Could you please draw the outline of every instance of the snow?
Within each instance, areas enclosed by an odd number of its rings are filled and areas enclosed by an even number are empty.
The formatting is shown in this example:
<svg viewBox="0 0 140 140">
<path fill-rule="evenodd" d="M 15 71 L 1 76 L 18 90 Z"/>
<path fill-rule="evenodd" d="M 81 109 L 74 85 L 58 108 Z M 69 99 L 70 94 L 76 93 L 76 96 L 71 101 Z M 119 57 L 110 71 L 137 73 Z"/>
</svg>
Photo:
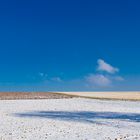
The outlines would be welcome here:
<svg viewBox="0 0 140 140">
<path fill-rule="evenodd" d="M 134 139 L 140 140 L 140 102 L 136 101 L 121 101 L 101 100 L 78 98 L 73 98 L 71 99 L 58 99 L 36 100 L 0 100 L 0 139 L 5 140 L 46 140 L 44 139 L 51 140 L 115 140 L 116 138 L 126 140 L 136 140 Z"/>
</svg>

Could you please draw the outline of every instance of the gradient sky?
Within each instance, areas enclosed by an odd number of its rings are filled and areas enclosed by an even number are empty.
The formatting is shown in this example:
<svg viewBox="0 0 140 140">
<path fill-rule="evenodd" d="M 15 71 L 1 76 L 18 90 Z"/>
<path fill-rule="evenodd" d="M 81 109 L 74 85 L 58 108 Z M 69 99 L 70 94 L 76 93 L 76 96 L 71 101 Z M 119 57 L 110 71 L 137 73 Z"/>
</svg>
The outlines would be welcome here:
<svg viewBox="0 0 140 140">
<path fill-rule="evenodd" d="M 5 0 L 0 2 L 0 91 L 59 91 L 75 91 L 118 90 L 140 90 L 140 7 L 140 2 L 135 0 L 74 0 L 27 0 Z"/>
</svg>

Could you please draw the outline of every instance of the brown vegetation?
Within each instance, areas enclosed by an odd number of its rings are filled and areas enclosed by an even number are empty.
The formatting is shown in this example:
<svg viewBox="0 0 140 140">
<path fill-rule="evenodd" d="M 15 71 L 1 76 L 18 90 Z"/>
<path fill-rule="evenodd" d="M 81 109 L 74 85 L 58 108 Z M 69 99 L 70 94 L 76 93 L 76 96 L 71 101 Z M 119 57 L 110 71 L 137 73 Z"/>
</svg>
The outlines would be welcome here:
<svg viewBox="0 0 140 140">
<path fill-rule="evenodd" d="M 52 99 L 67 98 L 72 98 L 72 97 L 71 95 L 67 95 L 59 94 L 48 92 L 0 92 L 0 100 L 8 100 L 23 99 Z"/>
</svg>

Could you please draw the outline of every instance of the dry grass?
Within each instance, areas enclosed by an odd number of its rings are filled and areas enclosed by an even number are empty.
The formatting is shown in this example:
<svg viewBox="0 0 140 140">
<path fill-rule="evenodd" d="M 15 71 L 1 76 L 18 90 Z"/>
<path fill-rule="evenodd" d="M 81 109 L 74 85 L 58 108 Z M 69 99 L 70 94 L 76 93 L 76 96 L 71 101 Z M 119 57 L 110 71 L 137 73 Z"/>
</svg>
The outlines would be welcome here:
<svg viewBox="0 0 140 140">
<path fill-rule="evenodd" d="M 0 92 L 0 100 L 9 100 L 24 99 L 53 99 L 68 98 L 72 98 L 72 97 L 71 95 L 67 95 L 59 94 L 48 92 Z"/>
</svg>

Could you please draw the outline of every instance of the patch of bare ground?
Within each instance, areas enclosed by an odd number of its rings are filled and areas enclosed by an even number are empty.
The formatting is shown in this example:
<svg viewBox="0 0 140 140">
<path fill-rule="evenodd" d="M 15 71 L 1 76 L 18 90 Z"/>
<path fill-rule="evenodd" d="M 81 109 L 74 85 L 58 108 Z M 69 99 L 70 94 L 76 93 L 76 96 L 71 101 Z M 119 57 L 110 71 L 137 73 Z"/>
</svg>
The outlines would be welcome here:
<svg viewBox="0 0 140 140">
<path fill-rule="evenodd" d="M 66 98 L 70 98 L 74 97 L 72 95 L 68 95 L 58 94 L 50 92 L 0 92 L 0 100 L 9 100 L 24 99 L 57 99 Z"/>
</svg>

